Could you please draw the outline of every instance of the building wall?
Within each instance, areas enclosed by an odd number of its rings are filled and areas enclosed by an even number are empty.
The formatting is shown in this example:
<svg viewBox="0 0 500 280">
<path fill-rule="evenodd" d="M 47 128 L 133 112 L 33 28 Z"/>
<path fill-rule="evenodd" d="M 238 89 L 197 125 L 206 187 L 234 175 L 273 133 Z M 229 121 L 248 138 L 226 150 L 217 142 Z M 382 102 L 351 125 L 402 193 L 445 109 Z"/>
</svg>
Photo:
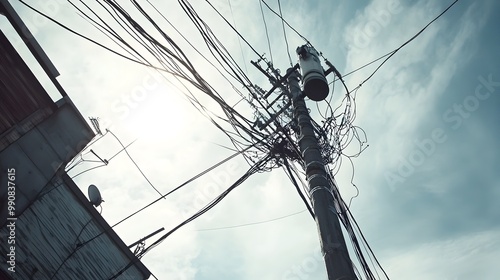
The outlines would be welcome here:
<svg viewBox="0 0 500 280">
<path fill-rule="evenodd" d="M 16 251 L 16 273 L 8 272 L 3 263 L 1 268 L 14 279 L 51 279 L 52 275 L 61 267 L 53 279 L 107 279 L 127 265 L 135 257 L 122 241 L 93 207 L 85 196 L 64 171 L 67 163 L 87 145 L 95 135 L 67 96 L 56 102 L 56 110 L 42 121 L 26 132 L 0 152 L 1 185 L 8 186 L 7 169 L 15 169 L 15 214 L 17 218 L 15 229 Z M 0 190 L 0 225 L 0 240 L 8 240 L 11 229 L 7 227 L 8 222 L 8 189 L 3 186 Z M 147 279 L 150 273 L 140 261 L 116 279 Z M 0 254 L 5 257 L 10 251 L 8 242 L 1 242 L 0 247 Z M 91 239 L 105 230 L 106 233 L 77 250 L 77 244 Z"/>
<path fill-rule="evenodd" d="M 30 40 L 28 46 L 37 60 L 63 97 L 54 103 L 28 67 L 0 30 L 0 241 L 0 252 L 2 261 L 12 250 L 10 246 L 15 246 L 15 272 L 9 271 L 10 265 L 3 261 L 0 267 L 0 280 L 8 277 L 15 279 L 108 279 L 132 261 L 137 259 L 63 170 L 67 164 L 96 136 L 60 85 L 56 80 L 57 72 L 39 46 L 35 47 L 35 40 Z M 0 0 L 0 12 L 4 13 L 17 31 L 21 30 L 20 35 L 26 35 L 27 28 L 7 2 Z M 116 279 L 147 279 L 151 273 L 139 260 Z M 12 214 L 7 207 L 7 203 L 15 207 Z M 15 191 L 6 187 L 11 185 L 15 185 Z M 97 235 L 98 237 L 85 244 Z M 16 242 L 10 244 L 7 240 Z"/>
<path fill-rule="evenodd" d="M 0 31 L 0 119 L 0 135 L 1 135 L 37 111 L 41 110 L 43 112 L 54 108 L 53 102 L 34 75 L 7 39 L 5 35 Z"/>
<path fill-rule="evenodd" d="M 71 102 L 67 96 L 58 102 L 59 107 L 52 114 L 37 125 L 27 131 L 14 142 L 9 144 L 4 150 L 0 151 L 0 158 L 1 182 L 2 186 L 7 186 L 7 169 L 16 169 L 16 175 L 15 183 L 18 187 L 16 197 L 16 214 L 20 215 L 54 175 L 58 169 L 65 166 L 95 135 L 86 122 Z M 7 215 L 7 208 L 3 206 L 0 210 L 0 224 L 3 225 Z M 7 201 L 7 188 L 1 187 L 0 192 L 0 201 Z"/>
<path fill-rule="evenodd" d="M 74 194 L 80 189 L 66 182 L 58 176 L 51 180 L 38 197 L 16 221 L 15 238 L 19 245 L 16 246 L 16 273 L 9 273 L 13 279 L 50 279 L 58 269 L 58 271 L 53 279 L 91 279 L 95 280 L 108 279 L 129 263 L 133 253 L 122 250 L 124 245 L 117 241 L 113 230 L 106 224 L 102 225 L 102 221 L 95 219 L 95 215 L 99 215 L 96 210 L 92 208 L 95 213 L 83 205 L 80 197 Z M 136 266 L 132 266 L 116 279 L 144 279 L 148 278 Z M 9 233 L 7 228 L 3 227 L 0 233 L 0 240 L 6 240 Z M 0 246 L 0 253 L 4 256 L 8 253 L 5 241 Z M 84 243 L 107 230 L 106 233 L 77 249 L 77 245 Z M 90 202 L 84 201 L 91 207 Z"/>
</svg>

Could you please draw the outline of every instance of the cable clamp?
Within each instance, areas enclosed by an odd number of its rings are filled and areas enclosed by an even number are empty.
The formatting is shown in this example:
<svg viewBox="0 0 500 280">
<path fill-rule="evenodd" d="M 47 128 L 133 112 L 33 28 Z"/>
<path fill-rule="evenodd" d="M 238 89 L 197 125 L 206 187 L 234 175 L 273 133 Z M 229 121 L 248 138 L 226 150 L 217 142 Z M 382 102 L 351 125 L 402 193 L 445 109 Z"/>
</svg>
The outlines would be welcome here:
<svg viewBox="0 0 500 280">
<path fill-rule="evenodd" d="M 321 177 L 325 179 L 326 181 L 327 179 L 327 177 L 325 175 L 321 174 L 312 174 L 314 175 L 310 175 L 307 179 L 309 181 L 310 181 L 316 178 L 317 177 Z"/>
<path fill-rule="evenodd" d="M 324 257 L 328 254 L 330 254 L 334 252 L 334 251 L 338 251 L 342 250 L 342 247 L 340 243 L 334 243 L 330 241 L 332 240 L 328 240 L 323 249 L 323 257 Z"/>
<path fill-rule="evenodd" d="M 314 192 L 318 191 L 322 189 L 323 189 L 329 192 L 330 194 L 330 189 L 326 186 L 318 186 L 316 187 L 315 187 L 309 192 L 310 196 L 313 196 Z"/>
</svg>

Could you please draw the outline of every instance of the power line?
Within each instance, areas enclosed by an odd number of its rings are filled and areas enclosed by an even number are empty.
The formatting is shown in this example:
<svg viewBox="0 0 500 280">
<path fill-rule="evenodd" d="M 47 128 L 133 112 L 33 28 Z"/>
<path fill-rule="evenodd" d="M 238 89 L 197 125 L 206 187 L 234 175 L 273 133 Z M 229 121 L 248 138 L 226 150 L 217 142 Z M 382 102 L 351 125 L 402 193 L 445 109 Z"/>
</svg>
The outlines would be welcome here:
<svg viewBox="0 0 500 280">
<path fill-rule="evenodd" d="M 137 139 L 131 142 L 113 155 L 108 159 L 105 161 L 108 162 L 101 165 L 95 166 L 91 168 L 85 169 L 87 170 L 82 171 L 71 177 L 71 179 L 73 179 L 78 176 L 90 171 L 98 168 L 107 166 L 111 160 L 121 153 L 122 152 L 127 148 L 133 144 Z M 68 170 L 65 172 L 69 172 L 69 168 Z M 87 161 L 89 160 L 85 160 L 83 161 Z"/>
<path fill-rule="evenodd" d="M 268 155 L 267 157 L 263 158 L 257 162 L 243 175 L 237 180 L 227 189 L 210 203 L 193 215 L 172 229 L 150 245 L 135 259 L 130 261 L 129 263 L 114 275 L 108 279 L 110 280 L 115 279 L 119 276 L 129 268 L 148 252 L 153 249 L 161 243 L 168 237 L 176 231 L 194 220 L 210 210 L 223 200 L 228 194 L 252 175 L 260 171 L 270 158 Z"/>
<path fill-rule="evenodd" d="M 287 53 L 289 60 L 291 66 L 293 66 L 293 63 L 291 58 L 289 46 L 286 33 L 285 26 L 285 22 L 282 15 L 281 2 L 282 1 L 278 0 L 279 14 L 279 15 L 281 19 L 282 27 L 284 38 L 285 43 L 286 45 Z"/>
<path fill-rule="evenodd" d="M 95 236 L 86 241 L 79 244 L 59 265 L 55 272 L 52 274 L 51 279 L 53 279 L 60 269 L 65 263 L 69 259 L 80 249 L 84 247 L 85 245 L 89 243 L 111 230 L 118 225 L 135 215 L 141 212 L 152 205 L 169 195 L 195 180 L 211 171 L 226 162 L 240 154 L 245 151 L 240 151 L 234 154 L 233 154 L 203 171 L 194 176 L 185 182 L 164 195 L 138 210 L 131 214 L 121 220 Z M 63 183 L 59 184 L 63 186 Z M 37 195 L 40 196 L 40 193 Z"/>
<path fill-rule="evenodd" d="M 248 71 L 245 57 L 242 46 L 241 42 L 241 38 L 238 37 L 238 41 L 240 49 L 241 52 L 244 65 L 245 70 L 248 74 Z M 232 6 L 231 1 L 232 0 L 228 0 L 228 2 L 231 14 L 233 21 L 233 23 L 236 29 L 236 23 Z"/>
<path fill-rule="evenodd" d="M 279 217 L 267 220 L 257 222 L 253 222 L 244 224 L 235 225 L 231 226 L 227 226 L 214 228 L 209 228 L 195 230 L 198 231 L 212 231 L 217 230 L 230 229 L 243 227 L 261 224 L 272 222 L 283 219 L 300 214 L 309 210 L 306 209 L 301 211 L 295 212 L 294 213 Z"/>
<path fill-rule="evenodd" d="M 250 149 L 253 146 L 248 146 L 245 150 L 239 151 L 229 156 L 208 168 L 203 171 L 192 177 L 186 181 L 159 198 L 142 207 L 113 225 L 109 228 L 111 229 L 146 209 L 155 204 L 162 199 L 180 189 L 213 170 L 226 162 Z M 82 243 L 81 246 L 86 244 L 97 238 L 108 231 L 105 231 L 92 238 L 87 241 Z"/>
<path fill-rule="evenodd" d="M 342 75 L 342 77 L 345 77 L 350 75 L 372 64 L 384 58 L 385 57 L 389 56 L 390 54 L 394 52 L 394 50 L 390 52 L 384 55 L 383 55 L 376 59 L 357 68 L 347 73 Z M 335 81 L 339 80 L 339 77 L 335 77 L 332 82 L 328 83 L 331 84 L 335 82 Z"/>
<path fill-rule="evenodd" d="M 279 14 L 272 9 L 264 0 L 260 0 L 269 10 L 277 16 L 292 30 L 307 43 L 309 43 L 309 41 L 301 34 L 294 28 Z"/>
<path fill-rule="evenodd" d="M 45 14 L 34 8 L 22 0 L 17 0 L 32 10 L 63 28 L 68 31 L 102 48 L 127 60 L 146 66 L 156 68 L 156 67 L 146 63 L 133 59 L 115 51 L 96 41 L 86 36 L 71 29 L 65 25 L 55 20 L 51 17 Z"/>
<path fill-rule="evenodd" d="M 392 56 L 420 35 L 426 29 L 433 23 L 443 15 L 453 6 L 459 1 L 457 0 L 453 2 L 444 10 L 437 16 L 426 25 L 418 32 L 415 35 L 405 42 L 400 46 L 388 54 L 387 54 L 383 57 L 387 56 L 387 57 L 373 72 L 354 89 L 355 91 L 358 87 L 359 88 L 375 74 Z"/>
<path fill-rule="evenodd" d="M 244 174 L 237 180 L 232 185 L 216 198 L 202 209 L 183 222 L 161 237 L 147 248 L 146 248 L 144 254 L 150 250 L 155 247 L 167 238 L 167 237 L 180 228 L 197 218 L 211 209 L 221 201 L 233 190 L 241 184 L 252 175 L 260 171 L 270 158 L 269 156 L 263 158 L 250 167 L 248 171 Z"/>
<path fill-rule="evenodd" d="M 125 152 L 129 158 L 141 174 L 143 177 L 148 183 L 160 196 L 164 198 L 163 194 L 159 191 L 158 190 L 152 183 L 144 173 L 142 170 L 131 156 L 127 150 L 127 149 L 116 135 L 108 129 L 105 130 L 110 133 L 119 143 L 122 147 Z"/>
<path fill-rule="evenodd" d="M 269 50 L 271 63 L 273 63 L 273 59 L 271 47 L 268 31 L 267 23 L 266 22 L 264 13 L 262 5 L 262 2 L 259 2 L 260 6 L 260 10 L 261 12 L 262 18 L 264 25 L 265 32 L 267 40 L 268 48 Z"/>
<path fill-rule="evenodd" d="M 246 44 L 250 47 L 255 54 L 261 58 L 262 58 L 260 54 L 255 49 L 242 35 L 236 28 L 232 25 L 231 24 L 210 2 L 211 1 L 206 0 L 206 1 L 216 12 L 231 28 Z"/>
<path fill-rule="evenodd" d="M 225 102 L 207 81 L 202 78 L 180 48 L 158 25 L 145 11 L 138 3 L 134 1 L 135 8 L 150 22 L 168 43 L 172 48 L 167 48 L 154 38 L 116 2 L 105 2 L 110 8 L 101 5 L 108 13 L 115 12 L 114 20 L 141 45 L 157 59 L 162 67 L 155 66 L 148 62 L 138 62 L 151 68 L 171 74 L 174 78 L 184 80 L 180 83 L 186 88 L 190 95 L 185 94 L 191 104 L 206 117 L 219 129 L 226 134 L 238 150 L 259 140 L 263 147 L 255 147 L 258 151 L 262 152 L 268 149 L 267 143 L 261 141 L 264 135 L 253 126 L 253 122 L 245 118 Z M 251 82 L 207 25 L 196 13 L 189 3 L 185 1 L 179 1 L 181 6 L 199 30 L 210 50 L 221 66 L 234 78 L 247 88 L 252 96 L 254 90 L 250 88 Z M 198 89 L 209 96 L 221 106 L 226 118 L 214 116 L 191 92 L 184 83 L 186 80 Z M 115 42 L 121 42 L 127 49 L 132 47 L 109 26 L 101 30 L 109 33 L 109 35 L 117 38 Z M 242 39 L 246 41 L 238 31 L 207 1 L 211 6 L 235 31 Z M 223 127 L 224 123 L 232 126 L 234 132 L 229 131 Z M 249 105 L 255 108 L 252 103 L 237 91 L 243 99 L 247 100 Z M 244 158 L 249 162 L 251 154 L 247 153 Z M 261 102 L 255 94 L 252 99 Z M 66 26 L 51 19 L 55 22 L 69 30 Z M 266 109 L 267 112 L 271 117 L 273 113 Z M 98 14 L 87 6 L 93 14 Z M 111 49 L 99 43 L 109 51 Z M 85 13 L 82 9 L 78 9 L 81 13 Z M 139 40 L 137 36 L 145 38 Z M 80 33 L 70 30 L 75 34 Z M 222 124 L 216 120 L 222 120 Z M 135 30 L 132 35 L 131 30 Z"/>
<path fill-rule="evenodd" d="M 285 169 L 285 170 L 289 178 L 295 187 L 297 192 L 299 195 L 310 214 L 313 219 L 315 219 L 315 215 L 313 210 L 309 204 L 309 203 L 300 189 L 300 188 L 292 173 L 290 166 L 287 159 L 284 156 L 283 161 Z"/>
<path fill-rule="evenodd" d="M 224 100 L 196 70 L 182 50 L 155 22 L 139 5 L 136 1 L 133 1 L 137 9 L 161 34 L 168 44 L 162 44 L 148 33 L 118 4 L 110 1 L 106 3 L 119 15 L 116 21 L 123 29 L 160 63 L 161 67 L 156 67 L 190 83 L 198 89 L 209 96 L 220 105 L 226 117 L 209 117 L 214 124 L 229 137 L 240 154 L 252 147 L 258 149 L 258 156 L 254 157 L 256 169 L 250 171 L 242 177 L 248 178 L 254 172 L 266 170 L 265 165 L 272 161 L 267 157 L 267 152 L 274 147 L 273 137 L 283 132 L 287 137 L 290 129 L 286 130 L 276 121 L 277 130 L 268 134 L 274 136 L 267 138 L 253 127 L 251 122 L 228 105 Z M 330 105 L 331 116 L 324 116 L 332 119 L 322 126 L 313 122 L 314 130 L 320 136 L 324 150 L 329 150 L 325 157 L 332 162 L 340 165 L 343 155 L 349 158 L 359 155 L 362 150 L 363 141 L 353 123 L 356 116 L 356 104 L 355 100 L 356 90 L 376 73 L 380 67 L 400 49 L 417 37 L 437 18 L 436 18 L 412 38 L 395 50 L 376 60 L 386 58 L 369 77 L 362 82 L 352 93 L 345 84 L 339 72 L 335 73 L 342 83 L 346 90 L 346 95 L 338 109 L 332 110 Z M 252 88 L 249 84 L 250 80 L 208 26 L 198 15 L 187 1 L 179 1 L 184 10 L 199 31 L 211 53 L 217 61 L 231 77 L 241 83 L 252 93 Z M 372 280 L 373 276 L 361 250 L 360 245 L 356 237 L 356 227 L 352 226 L 350 219 L 355 220 L 347 212 L 349 208 L 341 198 L 334 183 L 331 191 L 337 203 L 332 211 L 338 211 L 344 225 L 349 233 L 355 249 L 366 276 Z M 103 25 L 91 20 L 100 29 L 116 39 L 117 44 L 129 52 L 133 56 L 134 49 L 115 31 L 107 25 Z M 172 230 L 169 234 L 200 216 L 218 203 L 237 185 L 233 185 L 225 193 L 187 220 Z M 351 142 L 358 140 L 361 144 L 360 153 L 353 155 L 345 155 L 344 150 Z M 211 114 L 206 108 L 192 93 L 188 100 L 203 114 Z M 281 19 L 288 55 L 291 62 L 288 43 L 286 36 L 285 23 L 297 33 L 283 18 L 280 1 L 278 0 L 279 15 L 274 12 Z M 266 24 L 262 7 L 262 2 L 272 11 L 270 7 L 262 0 L 260 4 L 270 51 L 271 47 Z M 155 190 L 164 198 L 168 194 L 162 195 L 151 183 L 133 160 L 120 142 L 122 146 L 141 173 Z M 223 124 L 231 125 L 234 131 L 229 131 L 214 120 L 222 120 Z M 207 1 L 230 26 L 244 40 L 240 33 Z M 164 240 L 160 239 L 147 248 L 152 249 Z M 273 158 L 273 166 L 280 166 L 279 159 Z M 287 165 L 289 178 L 294 181 L 294 176 Z M 144 57 L 140 56 L 146 62 L 136 60 L 154 68 Z M 376 61 L 374 61 L 343 76 L 348 75 Z M 345 105 L 344 110 L 337 115 L 337 110 Z M 265 108 L 268 113 L 277 111 L 273 109 Z M 337 117 L 342 119 L 339 126 L 336 121 Z M 297 182 L 293 183 L 301 194 Z M 444 11 L 439 17 L 447 11 L 457 0 Z M 132 215 L 144 210 L 148 205 Z M 119 23 L 124 21 L 124 27 Z M 363 245 L 368 245 L 365 239 Z M 263 139 L 270 139 L 267 143 Z"/>
</svg>

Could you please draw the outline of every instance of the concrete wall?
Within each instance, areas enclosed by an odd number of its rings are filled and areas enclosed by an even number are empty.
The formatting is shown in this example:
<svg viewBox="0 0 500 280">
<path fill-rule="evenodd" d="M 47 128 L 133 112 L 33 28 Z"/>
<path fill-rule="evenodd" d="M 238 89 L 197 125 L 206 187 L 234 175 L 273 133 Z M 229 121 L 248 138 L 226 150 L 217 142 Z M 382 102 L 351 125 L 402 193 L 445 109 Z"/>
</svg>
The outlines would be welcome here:
<svg viewBox="0 0 500 280">
<path fill-rule="evenodd" d="M 16 273 L 7 273 L 14 279 L 53 279 L 72 279 L 108 279 L 127 265 L 134 256 L 92 206 L 72 181 L 68 185 L 69 176 L 66 180 L 56 177 L 43 189 L 42 193 L 16 221 L 15 235 L 16 243 Z M 141 264 L 142 272 L 136 266 L 132 266 L 116 279 L 146 279 L 149 273 L 145 274 L 145 267 Z M 0 253 L 3 257 L 9 253 L 7 243 L 3 241 L 0 245 Z M 0 230 L 0 240 L 7 240 L 10 230 L 4 227 Z M 102 232 L 106 233 L 77 249 L 78 245 L 94 238 Z"/>
<path fill-rule="evenodd" d="M 25 133 L 16 141 L 0 152 L 0 174 L 1 178 L 0 199 L 2 206 L 7 200 L 7 169 L 15 168 L 16 200 L 16 215 L 20 215 L 55 174 L 57 170 L 63 168 L 95 135 L 91 129 L 67 96 L 59 102 L 56 111 L 40 123 Z M 3 227 L 7 215 L 7 207 L 0 207 L 0 222 Z"/>
</svg>

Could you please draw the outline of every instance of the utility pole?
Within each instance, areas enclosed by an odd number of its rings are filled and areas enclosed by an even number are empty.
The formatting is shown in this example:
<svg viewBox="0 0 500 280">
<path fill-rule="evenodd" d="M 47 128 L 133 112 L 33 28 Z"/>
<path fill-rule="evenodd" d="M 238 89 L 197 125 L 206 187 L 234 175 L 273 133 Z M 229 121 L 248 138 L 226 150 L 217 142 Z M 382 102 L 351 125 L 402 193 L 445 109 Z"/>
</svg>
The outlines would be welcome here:
<svg viewBox="0 0 500 280">
<path fill-rule="evenodd" d="M 291 100 L 264 123 L 256 122 L 261 130 L 276 121 L 277 117 L 292 105 L 293 111 L 293 118 L 298 127 L 297 139 L 300 152 L 304 161 L 304 167 L 313 209 L 320 239 L 320 244 L 329 280 L 357 280 L 347 249 L 336 208 L 331 186 L 327 176 L 325 165 L 321 153 L 321 148 L 318 142 L 304 98 L 305 96 L 314 101 L 322 101 L 328 96 L 329 87 L 316 50 L 309 44 L 297 48 L 297 53 L 299 57 L 299 64 L 287 70 L 286 76 L 273 78 L 269 72 L 279 73 L 268 63 L 268 71 L 261 68 L 256 61 L 251 63 L 268 77 L 273 86 L 262 98 L 267 99 L 273 91 L 285 84 L 284 93 L 280 94 L 277 99 L 271 102 L 267 109 L 271 109 L 272 105 L 286 93 Z M 326 73 L 336 72 L 333 66 L 327 62 L 330 68 Z M 299 84 L 299 76 L 302 82 L 303 92 Z M 302 75 L 298 74 L 297 68 L 301 69 Z"/>
<path fill-rule="evenodd" d="M 299 80 L 297 71 L 290 67 L 289 71 L 293 71 L 288 78 L 288 85 L 291 95 L 294 113 L 294 118 L 297 122 L 299 129 L 298 144 L 305 163 L 306 178 L 308 182 L 309 191 L 319 233 L 321 249 L 327 269 L 328 279 L 333 280 L 352 280 L 357 279 L 354 273 L 352 263 L 349 256 L 336 211 L 332 194 L 321 152 L 311 121 L 298 80 Z"/>
<path fill-rule="evenodd" d="M 314 211 L 320 239 L 320 244 L 328 275 L 328 279 L 342 280 L 352 280 L 357 279 L 354 273 L 353 267 L 342 232 L 333 197 L 332 191 L 319 145 L 304 98 L 307 95 L 312 101 L 323 101 L 328 95 L 329 89 L 327 81 L 316 50 L 311 45 L 305 45 L 297 48 L 299 63 L 302 74 L 302 81 L 304 92 L 302 92 L 299 83 L 299 72 L 292 67 L 287 70 L 287 79 L 293 111 L 293 115 L 299 129 L 297 138 L 300 151 L 304 160 L 304 167 L 309 189 L 309 194 Z"/>
</svg>

